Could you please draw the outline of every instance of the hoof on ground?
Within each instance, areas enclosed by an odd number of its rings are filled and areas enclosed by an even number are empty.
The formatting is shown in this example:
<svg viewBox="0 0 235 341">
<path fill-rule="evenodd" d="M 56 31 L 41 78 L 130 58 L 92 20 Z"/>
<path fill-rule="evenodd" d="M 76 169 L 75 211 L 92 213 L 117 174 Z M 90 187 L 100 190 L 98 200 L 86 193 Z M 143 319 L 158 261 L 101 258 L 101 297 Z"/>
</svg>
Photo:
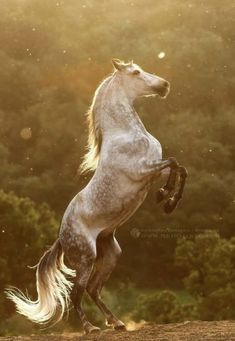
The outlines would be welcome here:
<svg viewBox="0 0 235 341">
<path fill-rule="evenodd" d="M 96 333 L 100 331 L 100 328 L 92 325 L 90 325 L 85 328 L 85 333 L 87 334 L 91 334 Z"/>
<path fill-rule="evenodd" d="M 111 320 L 106 320 L 106 325 L 110 327 L 112 327 L 116 330 L 126 330 L 125 324 L 120 320 L 119 320 L 109 319 Z"/>
<path fill-rule="evenodd" d="M 117 330 L 121 330 L 126 331 L 126 327 L 124 323 L 121 321 L 119 321 L 114 324 L 114 329 Z"/>
</svg>

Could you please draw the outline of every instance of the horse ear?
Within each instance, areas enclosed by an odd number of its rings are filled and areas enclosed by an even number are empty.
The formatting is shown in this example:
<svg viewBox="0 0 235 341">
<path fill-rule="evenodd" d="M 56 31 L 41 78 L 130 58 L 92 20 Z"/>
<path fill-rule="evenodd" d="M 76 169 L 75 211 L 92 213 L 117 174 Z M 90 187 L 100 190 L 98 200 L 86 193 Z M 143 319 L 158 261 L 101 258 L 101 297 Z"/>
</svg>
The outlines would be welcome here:
<svg viewBox="0 0 235 341">
<path fill-rule="evenodd" d="M 113 58 L 112 61 L 112 63 L 115 69 L 120 71 L 124 69 L 125 66 L 123 62 L 119 59 Z"/>
</svg>

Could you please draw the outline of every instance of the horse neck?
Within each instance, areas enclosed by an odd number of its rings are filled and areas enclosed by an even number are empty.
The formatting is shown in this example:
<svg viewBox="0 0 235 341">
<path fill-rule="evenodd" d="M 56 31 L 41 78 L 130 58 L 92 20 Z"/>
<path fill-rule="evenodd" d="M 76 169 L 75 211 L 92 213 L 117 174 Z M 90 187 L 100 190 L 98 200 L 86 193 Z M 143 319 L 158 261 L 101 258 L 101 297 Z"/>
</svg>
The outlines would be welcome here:
<svg viewBox="0 0 235 341">
<path fill-rule="evenodd" d="M 133 105 L 133 101 L 129 99 L 123 87 L 112 79 L 107 87 L 104 92 L 102 97 L 100 101 L 100 107 L 96 109 L 96 113 L 99 118 L 99 123 L 103 139 L 106 135 L 115 134 L 115 132 L 120 133 L 120 131 L 130 133 L 128 134 L 134 133 L 134 134 L 142 132 L 142 133 L 146 133 L 146 130 L 140 118 L 135 110 Z"/>
</svg>

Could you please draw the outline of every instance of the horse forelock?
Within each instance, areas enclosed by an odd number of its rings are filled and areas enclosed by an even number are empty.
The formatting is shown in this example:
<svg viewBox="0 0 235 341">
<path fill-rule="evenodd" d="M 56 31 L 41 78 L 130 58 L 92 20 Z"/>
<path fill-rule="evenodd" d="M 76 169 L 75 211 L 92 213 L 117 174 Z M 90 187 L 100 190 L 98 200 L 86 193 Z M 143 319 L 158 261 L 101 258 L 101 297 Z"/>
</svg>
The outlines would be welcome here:
<svg viewBox="0 0 235 341">
<path fill-rule="evenodd" d="M 92 103 L 86 115 L 87 116 L 88 130 L 88 137 L 87 150 L 83 158 L 82 164 L 81 164 L 79 169 L 81 174 L 89 171 L 93 171 L 97 168 L 102 142 L 102 135 L 100 125 L 99 115 L 97 115 L 97 109 L 100 103 L 99 103 L 103 93 L 106 87 L 113 76 L 113 74 L 103 80 L 97 89 L 93 98 Z"/>
</svg>

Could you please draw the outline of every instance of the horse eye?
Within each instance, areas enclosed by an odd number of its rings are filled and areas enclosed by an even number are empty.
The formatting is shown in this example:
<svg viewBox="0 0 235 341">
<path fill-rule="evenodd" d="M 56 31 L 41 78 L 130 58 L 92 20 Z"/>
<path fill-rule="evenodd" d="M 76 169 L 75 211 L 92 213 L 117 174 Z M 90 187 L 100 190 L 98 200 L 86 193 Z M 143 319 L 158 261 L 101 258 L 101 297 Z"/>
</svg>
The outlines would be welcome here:
<svg viewBox="0 0 235 341">
<path fill-rule="evenodd" d="M 138 70 L 134 70 L 133 73 L 133 75 L 139 75 L 140 73 L 140 71 Z"/>
</svg>

